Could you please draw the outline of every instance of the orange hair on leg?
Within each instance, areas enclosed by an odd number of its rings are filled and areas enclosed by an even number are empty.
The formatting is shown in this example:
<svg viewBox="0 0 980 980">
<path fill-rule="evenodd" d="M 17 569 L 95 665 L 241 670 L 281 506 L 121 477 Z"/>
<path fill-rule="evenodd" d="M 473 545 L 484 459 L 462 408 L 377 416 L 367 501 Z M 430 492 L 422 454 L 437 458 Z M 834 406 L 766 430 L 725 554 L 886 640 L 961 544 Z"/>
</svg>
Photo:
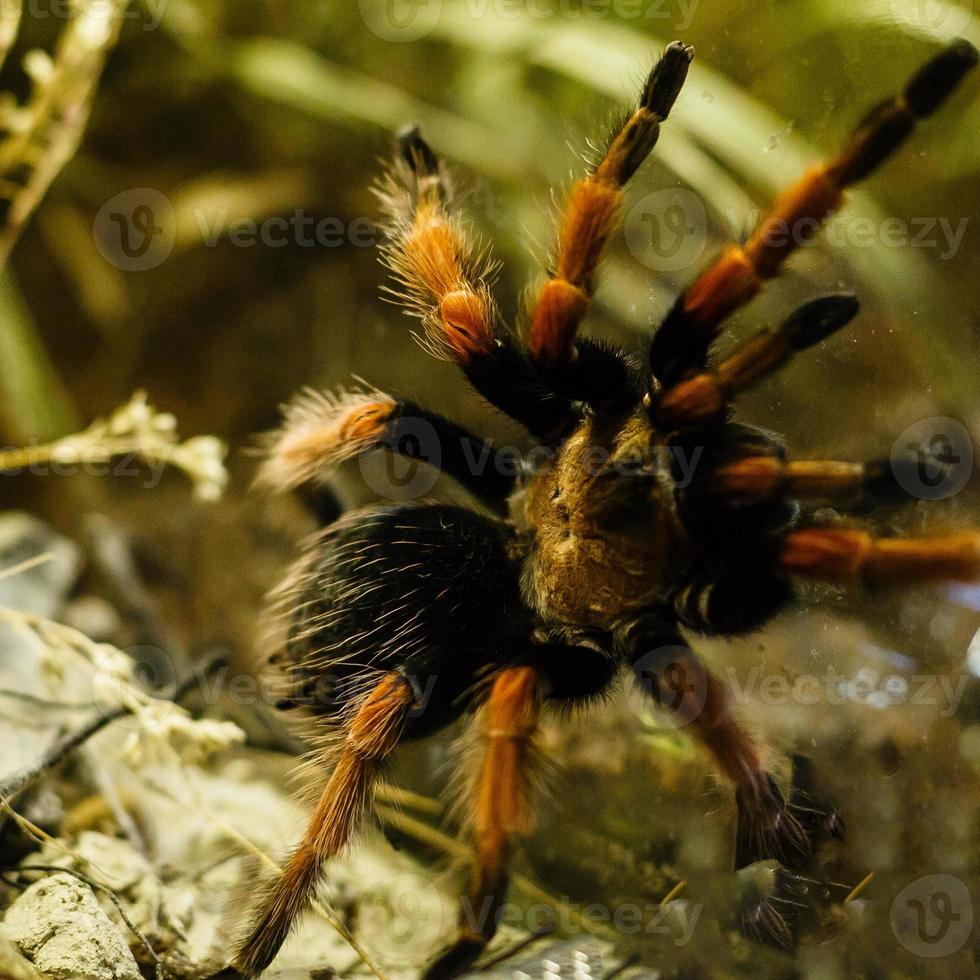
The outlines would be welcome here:
<svg viewBox="0 0 980 980">
<path fill-rule="evenodd" d="M 784 540 L 780 560 L 782 567 L 789 572 L 807 577 L 836 582 L 865 581 L 872 584 L 895 585 L 929 581 L 974 581 L 980 579 L 980 533 L 972 532 L 930 537 L 877 539 L 863 531 L 853 529 L 815 528 L 789 533 Z"/>
<path fill-rule="evenodd" d="M 377 391 L 344 391 L 334 394 L 306 389 L 285 406 L 282 426 L 264 438 L 265 458 L 256 477 L 256 483 L 266 488 L 283 492 L 291 490 L 311 480 L 325 476 L 343 461 L 354 457 L 377 444 L 399 406 L 395 400 Z"/>
<path fill-rule="evenodd" d="M 263 903 L 256 923 L 233 959 L 233 966 L 247 977 L 256 976 L 269 966 L 287 937 L 296 919 L 310 904 L 325 861 L 339 853 L 350 841 L 369 805 L 381 765 L 398 743 L 408 711 L 414 705 L 414 696 L 408 683 L 400 674 L 390 673 L 383 677 L 362 703 L 350 725 L 337 762 L 316 806 L 305 834 L 271 893 Z"/>
<path fill-rule="evenodd" d="M 700 367 L 721 321 L 752 299 L 795 250 L 812 238 L 826 218 L 841 206 L 846 189 L 869 174 L 894 153 L 915 129 L 916 123 L 930 115 L 943 103 L 977 61 L 977 50 L 966 41 L 956 40 L 936 56 L 911 79 L 901 94 L 878 105 L 855 130 L 844 149 L 833 160 L 812 167 L 794 184 L 780 194 L 745 246 L 732 244 L 684 292 L 655 337 L 651 350 L 651 365 L 657 377 L 671 381 L 686 369 Z"/>
<path fill-rule="evenodd" d="M 475 857 L 466 894 L 461 902 L 459 933 L 455 941 L 421 974 L 427 980 L 452 976 L 475 960 L 496 932 L 498 915 L 508 884 L 507 867 L 514 839 L 530 832 L 533 820 L 531 769 L 532 742 L 538 725 L 540 692 L 538 673 L 532 666 L 502 668 L 494 677 L 489 696 L 477 722 L 482 753 L 474 780 L 469 786 L 464 803 L 474 840 Z"/>
<path fill-rule="evenodd" d="M 539 292 L 532 313 L 529 343 L 532 356 L 548 365 L 562 364 L 575 358 L 575 335 L 591 303 L 599 263 L 608 241 L 615 229 L 623 199 L 622 188 L 653 148 L 659 135 L 660 124 L 667 116 L 684 82 L 693 53 L 692 47 L 673 41 L 649 74 L 637 108 L 614 134 L 603 157 L 590 174 L 573 185 L 559 226 L 554 274 Z"/>
<path fill-rule="evenodd" d="M 496 309 L 491 296 L 489 282 L 496 268 L 477 245 L 469 240 L 459 219 L 450 211 L 451 195 L 447 174 L 416 128 L 400 134 L 401 156 L 377 190 L 389 220 L 390 241 L 382 253 L 393 273 L 398 285 L 390 291 L 409 313 L 421 319 L 425 334 L 425 346 L 435 355 L 450 358 L 463 365 L 490 352 L 495 342 Z"/>
</svg>

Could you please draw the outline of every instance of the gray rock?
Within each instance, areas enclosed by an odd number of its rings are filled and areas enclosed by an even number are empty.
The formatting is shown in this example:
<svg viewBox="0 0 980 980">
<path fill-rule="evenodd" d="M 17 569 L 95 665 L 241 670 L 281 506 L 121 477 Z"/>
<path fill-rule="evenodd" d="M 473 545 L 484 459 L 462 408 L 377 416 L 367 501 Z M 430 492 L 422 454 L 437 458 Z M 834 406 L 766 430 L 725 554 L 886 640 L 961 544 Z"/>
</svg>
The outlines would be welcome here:
<svg viewBox="0 0 980 980">
<path fill-rule="evenodd" d="M 141 980 L 141 974 L 124 938 L 103 911 L 91 890 L 80 881 L 68 875 L 55 874 L 34 883 L 9 907 L 4 920 L 4 931 L 44 974 L 54 980 Z"/>
</svg>

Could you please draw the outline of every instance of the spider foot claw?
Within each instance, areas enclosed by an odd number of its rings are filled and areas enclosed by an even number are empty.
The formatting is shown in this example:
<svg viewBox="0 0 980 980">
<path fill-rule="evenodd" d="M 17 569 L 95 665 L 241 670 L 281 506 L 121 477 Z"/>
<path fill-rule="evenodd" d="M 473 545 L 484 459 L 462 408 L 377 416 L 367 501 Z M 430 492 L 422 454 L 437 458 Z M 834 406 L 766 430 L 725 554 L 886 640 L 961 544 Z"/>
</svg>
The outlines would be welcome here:
<svg viewBox="0 0 980 980">
<path fill-rule="evenodd" d="M 739 789 L 736 794 L 737 818 L 735 865 L 736 871 L 761 860 L 776 860 L 788 868 L 800 869 L 808 864 L 813 854 L 813 840 L 804 825 L 794 812 L 794 807 L 787 802 L 772 776 L 766 772 L 761 782 L 749 788 Z"/>
<path fill-rule="evenodd" d="M 485 950 L 487 941 L 480 937 L 464 934 L 459 937 L 432 960 L 420 973 L 420 980 L 452 980 L 466 972 Z"/>
</svg>

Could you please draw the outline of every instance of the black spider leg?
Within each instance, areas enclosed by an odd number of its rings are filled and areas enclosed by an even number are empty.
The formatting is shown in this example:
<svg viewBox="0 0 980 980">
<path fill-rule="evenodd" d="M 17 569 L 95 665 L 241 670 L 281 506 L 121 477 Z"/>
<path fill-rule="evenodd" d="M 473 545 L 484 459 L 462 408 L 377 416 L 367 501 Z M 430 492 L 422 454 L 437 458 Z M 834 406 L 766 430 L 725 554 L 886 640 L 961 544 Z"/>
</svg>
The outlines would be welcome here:
<svg viewBox="0 0 980 980">
<path fill-rule="evenodd" d="M 832 460 L 791 460 L 783 453 L 775 454 L 765 449 L 754 455 L 751 445 L 712 459 L 712 478 L 704 504 L 710 507 L 712 496 L 726 508 L 740 511 L 781 497 L 805 500 L 844 500 L 850 502 L 896 503 L 907 500 L 921 488 L 936 487 L 948 478 L 957 460 L 950 446 L 939 438 L 929 448 L 913 447 L 902 457 L 863 462 Z M 797 354 L 823 341 L 847 324 L 859 310 L 856 298 L 847 293 L 826 295 L 803 304 L 784 321 L 777 331 L 763 330 L 741 345 L 719 365 L 690 376 L 650 399 L 650 412 L 657 426 L 673 435 L 668 437 L 680 445 L 695 444 L 699 435 L 723 423 L 729 417 L 732 402 L 739 393 L 758 383 Z"/>
<path fill-rule="evenodd" d="M 644 373 L 637 358 L 626 350 L 602 339 L 586 336 L 578 336 L 574 359 L 540 368 L 542 383 L 562 398 L 586 405 L 594 412 L 606 415 L 627 414 L 639 404 L 645 391 Z"/>
<path fill-rule="evenodd" d="M 726 460 L 743 455 L 785 457 L 785 446 L 776 436 L 761 429 L 727 421 L 698 432 L 678 433 L 670 442 L 677 511 L 689 535 L 691 559 L 669 595 L 679 624 L 706 635 L 737 635 L 761 627 L 793 599 L 792 586 L 777 568 L 778 542 L 784 532 L 795 525 L 799 509 L 795 503 L 782 497 L 735 509 L 727 499 L 714 493 L 714 473 Z"/>
<path fill-rule="evenodd" d="M 805 929 L 804 922 L 807 918 L 817 927 L 821 916 L 820 907 L 828 901 L 829 885 L 817 858 L 817 850 L 826 841 L 844 839 L 844 823 L 840 810 L 825 801 L 817 789 L 812 763 L 805 756 L 795 755 L 792 761 L 792 775 L 789 808 L 805 831 L 813 849 L 811 858 L 805 867 L 798 865 L 793 869 L 777 866 L 755 865 L 740 872 L 741 896 L 738 918 L 741 932 L 755 942 L 783 949 L 794 946 L 798 935 Z"/>
<path fill-rule="evenodd" d="M 753 458 L 776 469 L 784 465 L 787 451 L 780 440 L 767 432 L 730 421 L 731 401 L 739 391 L 760 380 L 795 354 L 820 341 L 849 321 L 857 311 L 857 301 L 849 294 L 825 296 L 804 304 L 786 319 L 778 331 L 764 330 L 740 346 L 716 368 L 687 378 L 651 399 L 650 412 L 656 424 L 666 428 L 675 485 L 677 510 L 690 536 L 692 556 L 688 571 L 681 575 L 672 597 L 678 619 L 684 626 L 702 633 L 738 634 L 760 627 L 793 598 L 792 586 L 777 566 L 781 539 L 794 525 L 800 508 L 788 495 L 780 493 L 747 499 L 719 492 L 719 473 Z"/>
<path fill-rule="evenodd" d="M 691 564 L 701 581 L 690 588 L 681 587 L 677 611 L 686 625 L 707 631 L 736 632 L 752 628 L 765 620 L 767 597 L 789 599 L 789 586 L 778 578 L 792 574 L 835 580 L 893 583 L 929 580 L 974 580 L 980 567 L 980 536 L 971 532 L 934 537 L 879 540 L 857 529 L 793 528 L 789 521 L 778 521 L 781 508 L 789 518 L 794 498 L 826 498 L 857 489 L 886 495 L 907 480 L 916 489 L 908 461 L 883 474 L 881 464 L 849 464 L 836 461 L 791 461 L 763 446 L 761 451 L 743 446 L 727 446 L 728 458 L 718 454 L 719 435 L 733 432 L 726 421 L 733 397 L 802 350 L 827 337 L 850 320 L 858 308 L 853 296 L 833 295 L 808 302 L 792 314 L 777 331 L 763 330 L 714 368 L 692 375 L 650 399 L 650 412 L 658 424 L 675 426 L 667 440 L 672 449 L 703 450 L 708 465 L 690 477 L 688 488 L 678 486 L 679 508 L 691 532 Z M 760 604 L 753 603 L 754 581 L 767 587 L 759 591 Z M 725 579 L 725 588 L 719 592 L 715 583 Z"/>
<path fill-rule="evenodd" d="M 835 158 L 813 167 L 778 198 L 745 245 L 732 245 L 682 293 L 655 334 L 650 348 L 650 365 L 654 378 L 664 385 L 673 384 L 689 372 L 704 369 L 711 344 L 722 322 L 756 295 L 794 250 L 814 235 L 822 222 L 841 205 L 844 190 L 870 174 L 899 148 L 920 122 L 938 109 L 977 62 L 977 51 L 971 43 L 958 38 L 927 62 L 909 81 L 900 95 L 882 102 L 869 112 L 854 131 L 846 146 Z"/>
<path fill-rule="evenodd" d="M 708 750 L 717 768 L 734 787 L 737 812 L 735 869 L 769 858 L 791 867 L 806 865 L 811 853 L 811 845 L 801 824 L 791 812 L 772 774 L 766 770 L 755 744 L 732 713 L 729 694 L 722 683 L 710 673 L 680 633 L 670 609 L 660 607 L 619 627 L 615 637 L 617 654 L 633 673 L 634 679 L 676 726 L 684 728 Z"/>
<path fill-rule="evenodd" d="M 590 306 L 599 278 L 599 267 L 609 239 L 615 231 L 623 202 L 624 187 L 656 145 L 662 127 L 683 87 L 693 55 L 693 48 L 676 40 L 668 45 L 647 76 L 636 106 L 611 133 L 601 157 L 570 190 L 558 226 L 553 267 L 546 282 L 537 292 L 530 315 L 529 348 L 532 359 L 547 387 L 570 401 L 587 403 L 593 411 L 616 415 L 630 411 L 640 401 L 644 388 L 642 375 L 630 356 L 610 345 L 576 336 Z"/>
<path fill-rule="evenodd" d="M 545 445 L 557 444 L 573 428 L 579 417 L 570 399 L 561 396 L 545 384 L 539 372 L 530 361 L 520 341 L 514 335 L 501 333 L 490 350 L 470 358 L 463 367 L 464 374 L 471 385 L 489 403 L 520 424 Z"/>
<path fill-rule="evenodd" d="M 766 862 L 748 866 L 738 872 L 737 876 L 740 893 L 735 924 L 741 933 L 752 942 L 782 951 L 793 949 L 796 945 L 804 916 L 812 910 L 812 900 L 809 896 L 810 882 L 779 864 Z"/>
<path fill-rule="evenodd" d="M 256 482 L 277 490 L 302 489 L 307 502 L 325 524 L 339 516 L 340 504 L 324 487 L 331 470 L 346 460 L 384 451 L 430 466 L 448 475 L 490 508 L 504 514 L 522 462 L 517 450 L 503 451 L 451 421 L 408 401 L 398 401 L 378 391 L 344 393 L 334 396 L 305 390 L 285 408 L 283 426 L 267 438 L 267 452 Z M 374 487 L 393 497 L 415 480 L 417 467 L 398 466 L 389 458 L 384 487 Z"/>
<path fill-rule="evenodd" d="M 506 512 L 508 499 L 513 492 L 519 469 L 519 460 L 516 453 L 499 451 L 489 442 L 472 434 L 463 427 L 411 402 L 402 401 L 392 416 L 379 442 L 380 446 L 405 457 L 435 466 L 469 491 L 480 501 L 498 512 Z"/>
</svg>

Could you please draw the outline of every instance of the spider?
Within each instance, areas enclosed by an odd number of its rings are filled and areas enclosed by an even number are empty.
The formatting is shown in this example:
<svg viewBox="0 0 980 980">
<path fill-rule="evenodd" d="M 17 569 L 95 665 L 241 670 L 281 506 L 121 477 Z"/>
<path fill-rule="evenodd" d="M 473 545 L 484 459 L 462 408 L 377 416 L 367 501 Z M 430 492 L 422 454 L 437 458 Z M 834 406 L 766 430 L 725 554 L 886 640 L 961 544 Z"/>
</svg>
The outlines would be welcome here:
<svg viewBox="0 0 980 980">
<path fill-rule="evenodd" d="M 533 821 L 535 733 L 543 710 L 590 704 L 631 670 L 661 707 L 674 712 L 732 785 L 736 803 L 735 866 L 771 858 L 792 867 L 813 845 L 813 833 L 782 792 L 734 713 L 723 685 L 701 664 L 686 635 L 737 635 L 760 627 L 793 600 L 796 577 L 854 584 L 899 585 L 980 577 L 980 532 L 918 538 L 877 538 L 855 525 L 827 527 L 806 520 L 806 504 L 857 492 L 874 502 L 902 490 L 904 464 L 793 460 L 777 437 L 731 419 L 736 395 L 846 324 L 858 311 L 852 295 L 821 296 L 802 305 L 775 330 L 762 330 L 718 364 L 709 355 L 722 323 L 773 279 L 798 243 L 841 204 L 845 190 L 880 165 L 942 104 L 977 60 L 977 50 L 961 39 L 945 48 L 860 123 L 839 155 L 815 166 L 781 196 L 744 245 L 732 243 L 684 290 L 657 330 L 644 359 L 578 333 L 597 285 L 600 257 L 616 228 L 625 185 L 649 155 L 685 80 L 694 50 L 680 41 L 668 45 L 644 83 L 637 106 L 612 133 L 598 162 L 571 188 L 558 229 L 553 270 L 532 301 L 524 339 L 502 327 L 489 289 L 495 266 L 468 235 L 453 208 L 450 177 L 416 128 L 399 134 L 397 158 L 378 189 L 389 224 L 384 256 L 394 275 L 396 296 L 423 322 L 425 346 L 455 362 L 482 398 L 527 429 L 539 448 L 516 474 L 493 446 L 432 412 L 373 390 L 301 394 L 286 408 L 282 428 L 271 435 L 259 482 L 284 492 L 320 482 L 339 462 L 379 448 L 429 460 L 419 426 L 437 436 L 439 466 L 483 503 L 482 511 L 426 501 L 385 505 L 344 513 L 312 540 L 280 589 L 276 607 L 281 636 L 268 659 L 284 685 L 280 707 L 299 710 L 318 739 L 317 763 L 330 772 L 307 829 L 280 878 L 262 899 L 233 965 L 253 977 L 270 964 L 315 890 L 325 862 L 352 841 L 387 761 L 402 740 L 434 733 L 467 711 L 470 735 L 461 759 L 461 808 L 467 815 L 474 855 L 457 937 L 422 973 L 427 978 L 454 977 L 473 964 L 493 936 L 508 883 L 508 858 Z M 681 481 L 677 460 L 701 453 L 692 479 Z"/>
</svg>

